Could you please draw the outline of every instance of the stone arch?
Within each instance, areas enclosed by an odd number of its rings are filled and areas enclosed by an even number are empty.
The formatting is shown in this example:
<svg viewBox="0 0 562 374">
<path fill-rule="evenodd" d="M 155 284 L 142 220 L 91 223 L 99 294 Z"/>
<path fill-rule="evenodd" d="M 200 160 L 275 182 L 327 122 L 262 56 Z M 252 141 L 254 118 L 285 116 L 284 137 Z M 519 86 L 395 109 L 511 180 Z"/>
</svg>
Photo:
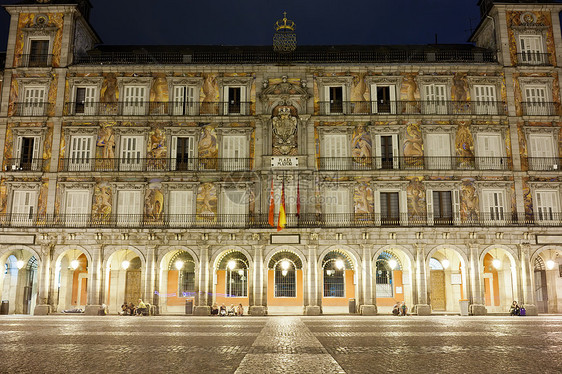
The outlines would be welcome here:
<svg viewBox="0 0 562 374">
<path fill-rule="evenodd" d="M 530 262 L 531 266 L 533 266 L 535 259 L 543 252 L 547 250 L 554 250 L 561 251 L 562 253 L 562 246 L 558 245 L 546 245 L 538 248 L 534 250 L 532 254 L 531 253 Z"/>
<path fill-rule="evenodd" d="M 519 257 L 513 249 L 507 246 L 503 245 L 490 245 L 483 250 L 479 257 L 479 263 L 482 263 L 487 253 L 495 249 L 501 249 L 505 251 L 512 262 L 512 265 L 517 265 L 518 261 L 519 261 Z"/>
<path fill-rule="evenodd" d="M 162 267 L 162 263 L 168 254 L 175 251 L 184 251 L 190 254 L 194 261 L 197 269 L 199 268 L 200 261 L 198 256 L 195 251 L 190 248 L 186 246 L 168 246 L 164 247 L 160 247 L 158 252 L 157 265 L 157 269 L 160 269 Z"/>
<path fill-rule="evenodd" d="M 320 267 L 323 259 L 329 252 L 337 250 L 344 251 L 350 256 L 354 263 L 354 270 L 358 271 L 362 268 L 361 257 L 357 251 L 351 247 L 346 245 L 333 245 L 328 247 L 321 251 L 318 255 L 318 263 Z"/>
<path fill-rule="evenodd" d="M 248 260 L 248 264 L 249 268 L 253 268 L 254 261 L 253 257 L 248 250 L 242 247 L 238 246 L 223 246 L 217 250 L 212 256 L 210 262 L 212 269 L 215 269 L 217 265 L 217 260 L 221 258 L 223 254 L 228 251 L 238 251 L 242 253 L 246 258 Z"/>
<path fill-rule="evenodd" d="M 20 250 L 30 252 L 38 261 L 40 264 L 42 261 L 42 256 L 32 247 L 24 245 L 15 245 L 11 246 L 7 245 L 2 247 L 4 248 L 0 250 L 0 261 L 4 261 L 12 252 L 18 251 Z"/>
<path fill-rule="evenodd" d="M 267 268 L 269 262 L 273 256 L 277 253 L 285 251 L 292 252 L 296 254 L 300 259 L 302 263 L 302 269 L 306 269 L 308 262 L 306 257 L 302 251 L 296 247 L 288 245 L 283 245 L 279 247 L 273 247 L 269 250 L 267 255 L 263 259 L 264 268 Z"/>
<path fill-rule="evenodd" d="M 400 250 L 410 262 L 410 266 L 413 266 L 415 264 L 415 260 L 413 255 L 407 247 L 400 245 L 386 245 L 376 250 L 371 260 L 374 262 L 376 262 L 381 253 L 385 251 Z"/>
<path fill-rule="evenodd" d="M 53 258 L 55 258 L 55 264 L 58 263 L 67 251 L 78 250 L 83 254 L 85 255 L 88 262 L 88 264 L 92 264 L 92 257 L 88 250 L 82 246 L 76 245 L 68 245 L 66 246 L 57 246 Z"/>
<path fill-rule="evenodd" d="M 442 249 L 448 249 L 453 251 L 458 255 L 461 260 L 463 267 L 467 268 L 468 262 L 468 257 L 467 257 L 465 252 L 459 247 L 455 245 L 449 245 L 441 244 L 443 245 L 438 245 L 432 248 L 427 254 L 425 258 L 425 263 L 428 264 L 432 256 L 438 251 Z"/>
<path fill-rule="evenodd" d="M 110 258 L 116 253 L 121 250 L 129 250 L 137 254 L 141 261 L 141 266 L 143 269 L 146 265 L 146 260 L 145 256 L 140 249 L 134 246 L 126 245 L 122 246 L 116 245 L 111 245 L 113 246 L 108 246 L 104 248 L 103 269 L 107 266 Z"/>
</svg>

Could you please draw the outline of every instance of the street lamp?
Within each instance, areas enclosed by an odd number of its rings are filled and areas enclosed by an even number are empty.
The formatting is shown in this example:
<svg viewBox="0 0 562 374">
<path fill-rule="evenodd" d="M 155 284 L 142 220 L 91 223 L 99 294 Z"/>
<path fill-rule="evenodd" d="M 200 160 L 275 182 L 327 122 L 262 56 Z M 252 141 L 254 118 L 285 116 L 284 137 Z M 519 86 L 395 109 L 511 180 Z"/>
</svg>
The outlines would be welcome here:
<svg viewBox="0 0 562 374">
<path fill-rule="evenodd" d="M 397 265 L 397 261 L 394 259 L 390 259 L 388 262 L 389 268 L 390 266 L 391 270 L 394 270 L 395 269 Z"/>
<path fill-rule="evenodd" d="M 76 270 L 79 266 L 79 262 L 76 257 L 76 250 L 73 251 L 74 255 L 74 259 L 71 261 L 70 265 L 73 270 Z"/>
<path fill-rule="evenodd" d="M 287 260 L 283 260 L 281 263 L 281 265 L 282 269 L 286 271 L 287 270 L 288 270 L 290 266 L 290 262 Z"/>
<path fill-rule="evenodd" d="M 338 270 L 342 270 L 344 268 L 344 264 L 343 260 L 339 259 L 335 262 L 336 267 Z"/>
<path fill-rule="evenodd" d="M 124 260 L 121 265 L 123 266 L 121 267 L 125 270 L 127 270 L 130 265 L 130 262 L 128 260 Z"/>
<path fill-rule="evenodd" d="M 496 269 L 500 269 L 501 267 L 501 261 L 497 259 L 494 259 L 492 262 L 493 267 Z"/>
<path fill-rule="evenodd" d="M 546 266 L 547 270 L 551 270 L 554 269 L 556 263 L 552 260 L 548 260 L 547 262 L 546 260 Z"/>
<path fill-rule="evenodd" d="M 236 262 L 234 260 L 230 260 L 227 264 L 228 268 L 231 270 L 233 270 L 236 266 Z"/>
<path fill-rule="evenodd" d="M 174 265 L 175 265 L 175 266 L 178 271 L 182 269 L 184 265 L 184 262 L 181 260 L 177 260 Z"/>
<path fill-rule="evenodd" d="M 449 267 L 450 263 L 447 259 L 445 259 L 442 261 L 442 265 L 444 269 L 447 269 Z"/>
<path fill-rule="evenodd" d="M 18 269 L 22 269 L 24 267 L 25 263 L 23 260 L 19 260 L 16 262 L 16 266 Z"/>
</svg>

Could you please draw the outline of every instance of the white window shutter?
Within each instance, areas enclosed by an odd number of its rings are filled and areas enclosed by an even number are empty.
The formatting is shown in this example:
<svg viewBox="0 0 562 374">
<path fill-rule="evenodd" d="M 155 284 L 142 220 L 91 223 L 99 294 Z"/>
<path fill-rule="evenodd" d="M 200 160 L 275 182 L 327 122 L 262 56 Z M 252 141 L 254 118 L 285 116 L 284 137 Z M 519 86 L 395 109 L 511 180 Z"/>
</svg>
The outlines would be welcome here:
<svg viewBox="0 0 562 374">
<path fill-rule="evenodd" d="M 433 191 L 428 189 L 427 191 L 426 189 L 426 194 L 427 214 L 427 224 L 429 225 L 433 225 L 434 223 L 434 218 L 433 197 Z"/>
<path fill-rule="evenodd" d="M 324 101 L 323 106 L 324 104 L 324 110 L 322 114 L 330 114 L 330 105 L 333 101 L 333 100 L 330 93 L 330 88 L 329 86 L 325 86 L 324 89 Z"/>
<path fill-rule="evenodd" d="M 461 221 L 460 212 L 460 194 L 458 189 L 454 189 L 452 192 L 452 200 L 453 216 L 455 225 L 459 225 Z"/>
<path fill-rule="evenodd" d="M 406 226 L 408 225 L 409 214 L 408 213 L 407 196 L 407 192 L 406 190 L 402 190 L 399 194 L 400 199 L 399 203 L 400 209 L 399 207 L 400 219 L 401 225 Z"/>
<path fill-rule="evenodd" d="M 176 115 L 184 115 L 185 91 L 185 86 L 174 86 L 174 93 L 173 114 Z"/>
<path fill-rule="evenodd" d="M 392 142 L 393 162 L 393 169 L 400 169 L 400 156 L 398 140 L 398 134 L 392 134 Z"/>
<path fill-rule="evenodd" d="M 176 136 L 172 136 L 171 141 L 170 166 L 172 170 L 176 170 L 177 166 L 177 147 L 178 137 Z"/>
<path fill-rule="evenodd" d="M 375 135 L 375 166 L 378 170 L 382 168 L 382 151 L 381 140 L 381 136 L 382 135 L 379 134 Z"/>
<path fill-rule="evenodd" d="M 381 223 L 381 207 L 380 196 L 380 192 L 378 189 L 374 191 L 374 203 L 375 221 L 375 225 L 380 227 Z"/>
<path fill-rule="evenodd" d="M 230 101 L 229 92 L 229 88 L 228 86 L 224 86 L 223 89 L 223 110 L 222 114 L 225 115 L 229 114 L 228 107 L 229 109 L 229 99 Z"/>
<path fill-rule="evenodd" d="M 241 86 L 240 89 L 240 114 L 245 115 L 249 114 L 249 111 L 247 99 L 247 91 L 245 86 Z"/>
<path fill-rule="evenodd" d="M 391 110 L 391 114 L 396 114 L 397 107 L 396 96 L 396 86 L 392 85 L 389 87 L 390 97 L 390 102 L 391 100 L 390 106 Z"/>
</svg>

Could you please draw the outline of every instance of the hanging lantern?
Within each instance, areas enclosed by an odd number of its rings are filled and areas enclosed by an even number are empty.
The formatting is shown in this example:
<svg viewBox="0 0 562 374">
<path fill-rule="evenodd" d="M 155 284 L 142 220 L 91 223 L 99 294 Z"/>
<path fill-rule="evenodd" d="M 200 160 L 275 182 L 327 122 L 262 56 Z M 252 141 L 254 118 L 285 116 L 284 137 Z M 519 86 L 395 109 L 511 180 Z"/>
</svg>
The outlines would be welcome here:
<svg viewBox="0 0 562 374">
<path fill-rule="evenodd" d="M 275 52 L 282 53 L 289 53 L 293 52 L 296 48 L 296 42 L 297 44 L 295 29 L 295 24 L 293 21 L 286 19 L 286 12 L 284 12 L 284 17 L 282 20 L 278 20 L 275 24 L 275 29 L 276 31 L 273 37 L 273 48 Z"/>
</svg>

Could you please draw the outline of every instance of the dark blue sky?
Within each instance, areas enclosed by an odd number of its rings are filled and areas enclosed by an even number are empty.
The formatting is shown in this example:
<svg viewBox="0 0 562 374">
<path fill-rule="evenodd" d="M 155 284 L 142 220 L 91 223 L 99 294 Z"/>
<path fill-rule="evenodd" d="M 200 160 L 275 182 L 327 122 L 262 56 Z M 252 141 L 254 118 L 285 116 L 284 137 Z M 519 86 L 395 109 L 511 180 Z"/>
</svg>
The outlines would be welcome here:
<svg viewBox="0 0 562 374">
<path fill-rule="evenodd" d="M 200 1 L 178 0 L 92 0 L 94 7 L 91 16 L 91 23 L 106 44 L 213 44 L 236 45 L 271 45 L 274 21 L 282 17 L 282 11 L 288 11 L 288 17 L 297 23 L 298 44 L 428 44 L 434 42 L 436 32 L 440 43 L 465 43 L 470 34 L 470 21 L 475 28 L 479 20 L 479 11 L 476 0 L 288 0 L 272 2 L 265 0 L 214 0 Z M 4 13 L 0 19 L 0 50 L 5 50 L 8 27 L 8 16 Z M 18 0 L 0 0 L 4 4 L 17 4 Z"/>
</svg>

